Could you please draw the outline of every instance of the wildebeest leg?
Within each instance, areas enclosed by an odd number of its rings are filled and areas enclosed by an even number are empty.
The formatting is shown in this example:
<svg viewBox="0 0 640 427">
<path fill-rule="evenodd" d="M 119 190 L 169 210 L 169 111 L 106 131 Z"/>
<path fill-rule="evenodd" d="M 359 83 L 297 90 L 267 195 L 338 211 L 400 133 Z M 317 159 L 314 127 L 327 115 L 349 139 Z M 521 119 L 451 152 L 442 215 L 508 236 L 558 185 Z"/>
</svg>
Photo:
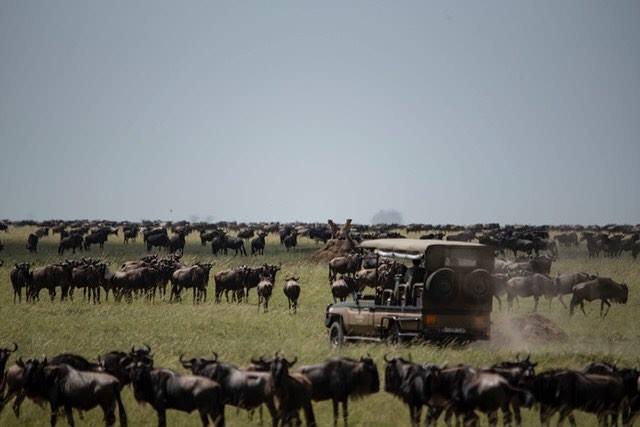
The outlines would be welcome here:
<svg viewBox="0 0 640 427">
<path fill-rule="evenodd" d="M 315 427 L 316 425 L 315 415 L 314 414 L 312 404 L 310 399 L 303 404 L 303 408 L 305 416 L 306 424 L 309 427 Z"/>
<path fill-rule="evenodd" d="M 348 400 L 346 397 L 342 402 L 342 408 L 343 414 L 344 426 L 347 427 L 348 425 Z"/>
<path fill-rule="evenodd" d="M 199 412 L 199 413 L 203 427 L 207 427 L 209 424 L 209 420 L 208 415 L 205 410 L 201 409 Z"/>
<path fill-rule="evenodd" d="M 339 411 L 339 403 L 336 399 L 332 399 L 333 419 L 333 423 L 334 427 L 336 427 L 338 423 Z"/>
<path fill-rule="evenodd" d="M 587 315 L 587 314 L 584 308 L 584 301 L 582 301 L 581 300 L 580 305 L 581 310 L 586 317 Z"/>
<path fill-rule="evenodd" d="M 266 405 L 268 409 L 272 419 L 272 427 L 276 427 L 279 423 L 279 417 L 278 412 L 275 407 L 274 403 L 271 399 L 266 402 Z"/>
<path fill-rule="evenodd" d="M 53 404 L 51 404 L 51 412 L 50 421 L 51 427 L 55 427 L 55 426 L 57 423 L 58 408 Z"/>
<path fill-rule="evenodd" d="M 535 295 L 537 296 L 534 296 L 534 300 L 535 302 L 533 310 L 533 312 L 537 312 L 537 309 L 539 301 L 539 296 Z"/>
<path fill-rule="evenodd" d="M 497 426 L 498 422 L 498 415 L 496 411 L 492 411 L 487 413 L 488 422 L 489 426 Z M 505 423 L 504 425 L 506 426 L 507 424 Z"/>
<path fill-rule="evenodd" d="M 558 298 L 563 307 L 566 309 L 568 308 L 566 304 L 563 299 L 563 295 L 561 293 Z"/>
<path fill-rule="evenodd" d="M 574 314 L 575 306 L 582 303 L 580 302 L 574 293 L 570 302 L 570 306 L 569 309 L 571 317 Z"/>
<path fill-rule="evenodd" d="M 120 391 L 116 390 L 116 402 L 118 406 L 119 416 L 120 426 L 123 427 L 127 427 L 128 422 L 125 408 L 121 399 Z"/>
<path fill-rule="evenodd" d="M 602 318 L 606 317 L 608 313 L 611 306 L 611 305 L 606 298 L 602 300 L 601 309 L 601 313 L 602 311 L 602 305 L 605 304 L 607 305 L 607 307 L 603 315 L 602 314 Z"/>
<path fill-rule="evenodd" d="M 499 310 L 502 310 L 502 302 L 499 296 L 498 295 L 494 295 L 494 296 L 498 302 L 499 308 Z"/>
<path fill-rule="evenodd" d="M 114 425 L 116 420 L 115 411 L 115 401 L 111 401 L 108 405 L 103 405 L 102 408 L 103 410 L 105 423 L 107 427 L 113 426 Z"/>
<path fill-rule="evenodd" d="M 158 417 L 158 427 L 166 427 L 166 410 L 163 408 L 158 408 L 160 409 L 156 409 Z"/>
</svg>

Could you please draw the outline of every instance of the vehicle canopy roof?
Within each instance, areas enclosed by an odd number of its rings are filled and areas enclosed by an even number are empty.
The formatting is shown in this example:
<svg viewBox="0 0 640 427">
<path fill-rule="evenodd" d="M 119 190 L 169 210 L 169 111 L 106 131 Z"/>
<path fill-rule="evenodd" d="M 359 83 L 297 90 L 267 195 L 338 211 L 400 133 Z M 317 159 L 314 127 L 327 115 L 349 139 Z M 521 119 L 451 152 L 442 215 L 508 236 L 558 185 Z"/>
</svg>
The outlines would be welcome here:
<svg viewBox="0 0 640 427">
<path fill-rule="evenodd" d="M 375 250 L 409 254 L 423 254 L 431 247 L 438 246 L 453 247 L 476 248 L 488 248 L 487 246 L 479 243 L 451 241 L 447 241 L 432 239 L 377 239 L 364 241 L 359 246 L 360 248 Z"/>
</svg>

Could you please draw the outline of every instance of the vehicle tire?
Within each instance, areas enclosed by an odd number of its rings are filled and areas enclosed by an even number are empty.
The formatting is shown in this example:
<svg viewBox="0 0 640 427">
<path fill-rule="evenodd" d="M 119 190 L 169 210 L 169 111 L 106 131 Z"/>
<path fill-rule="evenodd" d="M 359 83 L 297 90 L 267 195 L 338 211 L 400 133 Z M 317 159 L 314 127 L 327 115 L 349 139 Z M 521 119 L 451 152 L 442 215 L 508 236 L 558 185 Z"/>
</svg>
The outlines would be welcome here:
<svg viewBox="0 0 640 427">
<path fill-rule="evenodd" d="M 440 303 L 446 303 L 455 299 L 458 293 L 458 287 L 454 279 L 455 275 L 452 269 L 446 268 L 441 268 L 432 273 L 427 280 L 426 285 L 426 290 L 430 299 L 435 302 Z"/>
<path fill-rule="evenodd" d="M 329 340 L 332 347 L 339 347 L 344 344 L 344 331 L 340 321 L 334 321 L 331 325 L 329 331 Z"/>
<path fill-rule="evenodd" d="M 393 322 L 389 330 L 387 337 L 387 342 L 392 345 L 397 345 L 401 343 L 401 339 L 400 334 L 401 333 L 400 328 L 397 322 Z"/>
<path fill-rule="evenodd" d="M 477 269 L 468 274 L 465 280 L 465 285 L 464 290 L 468 297 L 476 301 L 481 301 L 490 300 L 493 296 L 494 291 L 493 288 L 493 284 L 491 276 L 485 269 Z"/>
</svg>

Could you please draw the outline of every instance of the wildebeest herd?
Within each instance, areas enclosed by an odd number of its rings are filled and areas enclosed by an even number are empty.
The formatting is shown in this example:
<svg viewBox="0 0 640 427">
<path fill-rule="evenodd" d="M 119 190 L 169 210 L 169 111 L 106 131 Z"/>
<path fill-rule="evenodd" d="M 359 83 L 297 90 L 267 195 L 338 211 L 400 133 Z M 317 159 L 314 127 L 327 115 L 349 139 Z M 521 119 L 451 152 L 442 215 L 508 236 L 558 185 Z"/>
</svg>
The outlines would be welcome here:
<svg viewBox="0 0 640 427">
<path fill-rule="evenodd" d="M 50 358 L 17 358 L 15 364 L 6 369 L 9 358 L 18 350 L 18 345 L 0 349 L 0 412 L 10 403 L 16 417 L 20 416 L 21 405 L 25 398 L 48 403 L 51 410 L 51 424 L 55 426 L 59 410 L 63 410 L 68 422 L 73 426 L 73 411 L 86 411 L 99 407 L 103 411 L 105 425 L 115 424 L 117 407 L 120 425 L 127 425 L 126 411 L 121 396 L 124 387 L 130 384 L 136 401 L 150 405 L 156 412 L 159 426 L 165 426 L 167 409 L 190 413 L 197 411 L 204 426 L 225 424 L 225 405 L 252 412 L 258 408 L 262 419 L 262 406 L 267 407 L 273 425 L 299 425 L 301 411 L 308 426 L 317 425 L 312 402 L 332 400 L 334 425 L 338 424 L 341 405 L 344 425 L 348 424 L 348 400 L 379 393 L 381 383 L 376 362 L 369 355 L 356 359 L 333 357 L 321 363 L 296 367 L 297 358 L 290 359 L 278 352 L 272 357 L 259 356 L 242 368 L 221 360 L 214 351 L 212 357 L 179 357 L 179 362 L 187 372 L 181 373 L 154 365 L 154 357 L 149 346 L 133 347 L 127 352 L 118 350 L 106 352 L 93 361 L 72 353 L 63 353 Z M 542 425 L 547 425 L 557 413 L 559 425 L 567 418 L 574 424 L 573 412 L 580 411 L 595 415 L 601 426 L 632 425 L 640 410 L 639 370 L 604 362 L 593 362 L 578 370 L 562 368 L 536 372 L 537 365 L 528 356 L 480 368 L 462 364 L 441 366 L 431 363 L 417 363 L 401 357 L 388 358 L 385 354 L 384 391 L 408 405 L 411 424 L 416 427 L 421 421 L 422 409 L 426 408 L 425 425 L 434 425 L 443 416 L 448 426 L 453 419 L 469 426 L 478 425 L 483 413 L 491 425 L 497 425 L 501 413 L 503 425 L 522 424 L 522 409 L 537 408 Z"/>
</svg>

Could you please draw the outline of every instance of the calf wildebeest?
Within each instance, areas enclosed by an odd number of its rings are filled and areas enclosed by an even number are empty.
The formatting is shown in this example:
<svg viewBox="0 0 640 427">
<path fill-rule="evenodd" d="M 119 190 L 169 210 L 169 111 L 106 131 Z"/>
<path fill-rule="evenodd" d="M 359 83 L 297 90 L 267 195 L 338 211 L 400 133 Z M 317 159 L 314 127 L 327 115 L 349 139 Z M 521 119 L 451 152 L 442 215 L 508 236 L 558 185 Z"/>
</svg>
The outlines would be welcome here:
<svg viewBox="0 0 640 427">
<path fill-rule="evenodd" d="M 273 291 L 274 285 L 269 276 L 261 276 L 261 279 L 257 286 L 258 304 L 258 312 L 262 304 L 263 310 L 266 313 L 268 310 L 268 304 L 271 297 Z"/>
<path fill-rule="evenodd" d="M 184 361 L 181 354 L 179 359 L 183 367 L 190 370 L 193 374 L 211 379 L 219 384 L 222 390 L 223 403 L 250 411 L 265 404 L 271 415 L 274 427 L 278 425 L 278 417 L 273 398 L 273 392 L 271 384 L 271 376 L 269 372 L 259 372 L 240 369 L 232 365 L 218 361 L 218 355 L 214 353 L 214 359 L 194 358 Z"/>
<path fill-rule="evenodd" d="M 320 364 L 302 366 L 296 371 L 306 376 L 310 380 L 312 388 L 311 397 L 313 401 L 332 400 L 334 420 L 334 427 L 338 422 L 339 403 L 342 403 L 344 426 L 348 425 L 348 398 L 357 398 L 377 393 L 380 387 L 379 376 L 376 364 L 370 356 L 361 357 L 359 361 L 346 358 L 332 358 Z"/>
<path fill-rule="evenodd" d="M 238 294 L 237 296 L 238 302 L 244 298 L 247 303 L 249 300 L 249 293 L 250 289 L 257 287 L 260 281 L 262 276 L 268 277 L 271 283 L 275 284 L 277 272 L 281 270 L 281 264 L 277 265 L 272 265 L 266 263 L 258 267 L 245 267 L 245 272 L 243 285 L 244 291 L 244 295 Z"/>
<path fill-rule="evenodd" d="M 264 255 L 265 241 L 265 239 L 267 235 L 267 233 L 263 232 L 259 232 L 257 236 L 257 237 L 251 240 L 251 251 L 252 255 Z"/>
<path fill-rule="evenodd" d="M 205 377 L 190 375 L 181 375 L 167 369 L 153 368 L 152 364 L 133 359 L 135 360 L 128 367 L 134 392 L 134 396 L 137 401 L 143 403 L 149 403 L 157 413 L 159 427 L 166 427 L 166 409 L 172 409 L 189 413 L 198 410 L 203 427 L 208 426 L 210 421 L 220 427 L 225 426 L 224 407 L 223 398 L 219 384 Z"/>
<path fill-rule="evenodd" d="M 292 362 L 276 353 L 275 358 L 269 361 L 271 368 L 272 386 L 275 399 L 275 405 L 278 410 L 280 419 L 283 425 L 290 425 L 299 424 L 299 410 L 303 409 L 307 426 L 315 426 L 316 423 L 312 405 L 312 385 L 310 380 L 303 374 L 289 372 L 289 370 L 297 361 L 296 357 Z"/>
<path fill-rule="evenodd" d="M 22 263 L 20 264 L 15 264 L 15 267 L 11 270 L 10 275 L 13 291 L 13 302 L 16 303 L 16 295 L 18 298 L 18 302 L 21 302 L 22 294 L 22 288 L 24 288 L 28 295 L 32 282 L 33 278 L 32 272 L 30 270 L 30 264 L 26 263 Z"/>
<path fill-rule="evenodd" d="M 355 279 L 345 276 L 341 276 L 340 278 L 334 281 L 331 285 L 331 296 L 333 296 L 333 301 L 334 305 L 337 301 L 345 301 L 349 295 L 354 295 L 356 290 L 355 287 Z"/>
<path fill-rule="evenodd" d="M 579 305 L 584 315 L 586 315 L 584 308 L 584 301 L 593 301 L 597 299 L 601 300 L 600 313 L 600 317 L 606 317 L 611 306 L 609 300 L 622 304 L 626 304 L 628 297 L 628 286 L 623 283 L 618 283 L 610 278 L 604 278 L 600 277 L 586 282 L 579 283 L 573 287 L 573 295 L 570 304 L 570 314 L 572 315 L 576 306 Z M 607 308 L 605 312 L 604 308 L 605 304 Z"/>
<path fill-rule="evenodd" d="M 285 279 L 285 284 L 283 288 L 283 291 L 287 298 L 289 306 L 289 310 L 293 309 L 293 312 L 296 313 L 298 305 L 298 300 L 300 293 L 299 277 L 292 276 Z"/>
<path fill-rule="evenodd" d="M 329 262 L 329 280 L 334 281 L 338 274 L 347 275 L 354 275 L 361 267 L 362 260 L 362 256 L 358 254 L 354 254 L 352 255 L 342 256 L 333 258 Z"/>
<path fill-rule="evenodd" d="M 32 253 L 36 253 L 37 251 L 39 237 L 36 234 L 30 233 L 27 239 L 26 249 L 30 252 Z"/>
<path fill-rule="evenodd" d="M 60 239 L 58 250 L 58 254 L 64 254 L 64 250 L 71 250 L 75 255 L 76 250 L 83 250 L 83 238 L 81 234 L 71 234 L 67 236 Z"/>
<path fill-rule="evenodd" d="M 295 249 L 297 245 L 297 234 L 298 236 L 297 230 L 294 229 L 289 235 L 285 237 L 283 242 L 286 249 L 287 252 L 291 249 Z"/>
<path fill-rule="evenodd" d="M 544 296 L 550 300 L 558 294 L 553 280 L 547 276 L 536 273 L 528 276 L 510 278 L 507 282 L 507 286 L 506 290 L 509 309 L 512 309 L 513 300 L 519 297 L 533 297 L 535 302 L 533 311 L 537 311 L 538 303 L 541 296 Z"/>
<path fill-rule="evenodd" d="M 126 413 L 120 397 L 120 386 L 117 378 L 105 373 L 79 371 L 66 364 L 48 364 L 46 358 L 41 362 L 37 360 L 31 360 L 25 363 L 24 374 L 24 388 L 27 395 L 42 399 L 47 400 L 51 407 L 51 425 L 55 427 L 59 408 L 63 408 L 70 426 L 74 426 L 72 407 L 85 411 L 100 406 L 103 411 L 106 425 L 111 427 L 115 422 L 115 408 L 118 404 L 120 426 L 127 426 Z"/>
</svg>

